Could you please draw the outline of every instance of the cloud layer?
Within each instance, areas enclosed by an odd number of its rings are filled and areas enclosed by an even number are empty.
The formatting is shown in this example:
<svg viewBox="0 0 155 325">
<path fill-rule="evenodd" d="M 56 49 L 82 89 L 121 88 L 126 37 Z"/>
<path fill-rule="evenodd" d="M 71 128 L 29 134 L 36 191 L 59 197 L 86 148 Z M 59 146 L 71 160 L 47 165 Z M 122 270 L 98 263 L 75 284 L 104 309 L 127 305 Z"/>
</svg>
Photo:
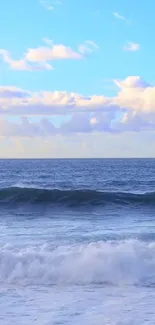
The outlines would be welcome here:
<svg viewBox="0 0 155 325">
<path fill-rule="evenodd" d="M 118 88 L 118 92 L 117 96 L 113 97 L 97 96 L 95 95 L 88 97 L 75 93 L 68 93 L 65 91 L 48 91 L 34 93 L 14 87 L 0 87 L 0 136 L 6 136 L 35 137 L 39 136 L 43 137 L 50 136 L 57 134 L 64 134 L 101 132 L 118 133 L 128 131 L 132 131 L 136 132 L 143 131 L 155 130 L 155 87 L 148 84 L 138 76 L 131 76 L 123 80 L 115 80 L 114 82 Z M 53 119 L 55 115 L 62 117 L 67 115 L 67 122 L 61 122 L 59 127 L 54 124 Z M 14 116 L 15 123 L 9 120 L 10 116 Z M 15 115 L 20 117 L 20 121 L 16 121 Z M 37 122 L 34 122 L 34 116 L 38 116 Z"/>
</svg>

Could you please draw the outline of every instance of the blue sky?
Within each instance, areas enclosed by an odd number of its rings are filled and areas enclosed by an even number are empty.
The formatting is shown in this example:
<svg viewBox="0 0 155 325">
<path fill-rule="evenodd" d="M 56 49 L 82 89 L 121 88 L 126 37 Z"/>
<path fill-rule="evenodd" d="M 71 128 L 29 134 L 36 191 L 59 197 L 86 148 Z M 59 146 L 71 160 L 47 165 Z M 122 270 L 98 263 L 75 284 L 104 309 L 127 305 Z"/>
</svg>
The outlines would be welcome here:
<svg viewBox="0 0 155 325">
<path fill-rule="evenodd" d="M 1 99 L 0 122 L 1 129 L 0 138 L 1 151 L 0 156 L 47 156 L 52 157 L 64 155 L 72 156 L 136 156 L 138 146 L 138 156 L 155 156 L 154 141 L 149 139 L 154 139 L 155 90 L 154 63 L 155 52 L 154 35 L 154 20 L 155 2 L 151 0 L 149 2 L 137 0 L 111 0 L 107 1 L 99 0 L 84 1 L 80 0 L 53 0 L 49 1 L 29 0 L 2 0 L 0 6 L 0 69 Z M 145 147 L 141 145 L 144 139 L 148 141 Z M 106 142 L 106 154 L 101 144 Z M 129 144 L 129 136 L 133 139 Z M 118 149 L 114 150 L 112 143 Z M 148 152 L 148 143 L 151 147 Z M 33 48 L 33 53 L 29 50 Z"/>
</svg>

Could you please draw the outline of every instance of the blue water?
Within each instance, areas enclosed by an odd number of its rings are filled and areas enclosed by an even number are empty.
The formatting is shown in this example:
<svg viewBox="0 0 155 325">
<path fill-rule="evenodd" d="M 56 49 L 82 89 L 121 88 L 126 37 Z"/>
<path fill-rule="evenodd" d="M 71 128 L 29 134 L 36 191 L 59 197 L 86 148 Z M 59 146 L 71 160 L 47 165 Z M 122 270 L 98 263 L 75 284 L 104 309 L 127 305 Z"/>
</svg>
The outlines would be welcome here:
<svg viewBox="0 0 155 325">
<path fill-rule="evenodd" d="M 155 159 L 115 159 L 69 160 L 0 160 L 0 307 L 0 324 L 7 325 L 16 324 L 58 325 L 62 324 L 101 325 L 133 325 L 154 324 L 155 314 L 154 308 L 155 298 Z"/>
</svg>

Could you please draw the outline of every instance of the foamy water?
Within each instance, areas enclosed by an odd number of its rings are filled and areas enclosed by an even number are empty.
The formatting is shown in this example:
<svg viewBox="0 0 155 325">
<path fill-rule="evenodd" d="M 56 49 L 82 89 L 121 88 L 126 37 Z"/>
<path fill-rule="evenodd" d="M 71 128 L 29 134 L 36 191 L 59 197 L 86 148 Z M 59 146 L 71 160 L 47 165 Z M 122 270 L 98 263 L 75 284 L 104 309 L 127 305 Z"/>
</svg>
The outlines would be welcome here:
<svg viewBox="0 0 155 325">
<path fill-rule="evenodd" d="M 44 245 L 35 247 L 31 246 L 24 248 L 13 247 L 9 245 L 0 248 L 0 284 L 25 285 L 92 285 L 97 284 L 101 286 L 112 285 L 118 286 L 129 285 L 155 285 L 155 242 L 147 243 L 134 240 L 116 242 L 99 242 L 86 244 L 67 246 L 60 246 L 53 248 Z"/>
<path fill-rule="evenodd" d="M 16 324 L 53 324 L 80 324 L 126 324 L 148 324 L 147 319 L 151 319 L 150 325 L 154 323 L 154 306 L 155 300 L 154 296 L 155 274 L 155 241 L 144 241 L 132 238 L 123 240 L 105 240 L 104 235 L 107 225 L 96 219 L 96 230 L 89 226 L 91 219 L 83 222 L 83 233 L 81 232 L 80 221 L 69 220 L 58 222 L 56 220 L 52 222 L 52 218 L 26 220 L 20 219 L 18 215 L 16 220 L 11 217 L 1 225 L 0 254 L 0 307 L 2 311 L 1 321 L 5 324 L 13 324 L 15 319 Z M 82 237 L 89 230 L 89 240 Z M 118 229 L 123 229 L 120 221 Z M 96 240 L 102 235 L 104 240 Z M 68 230 L 72 235 L 67 236 Z M 124 233 L 128 230 L 124 226 Z M 135 227 L 139 228 L 138 221 Z M 152 228 L 155 227 L 152 222 Z"/>
</svg>

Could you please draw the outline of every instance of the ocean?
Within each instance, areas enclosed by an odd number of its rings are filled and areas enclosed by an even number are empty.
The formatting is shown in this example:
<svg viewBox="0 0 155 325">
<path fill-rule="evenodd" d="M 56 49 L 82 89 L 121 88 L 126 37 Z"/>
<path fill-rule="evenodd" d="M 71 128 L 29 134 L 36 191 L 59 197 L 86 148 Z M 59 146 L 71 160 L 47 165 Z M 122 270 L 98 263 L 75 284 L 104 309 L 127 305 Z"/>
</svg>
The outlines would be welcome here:
<svg viewBox="0 0 155 325">
<path fill-rule="evenodd" d="M 0 325 L 30 325 L 34 324 L 43 325 L 154 325 L 155 321 L 155 177 L 155 159 L 55 159 L 51 160 L 0 160 Z"/>
</svg>

